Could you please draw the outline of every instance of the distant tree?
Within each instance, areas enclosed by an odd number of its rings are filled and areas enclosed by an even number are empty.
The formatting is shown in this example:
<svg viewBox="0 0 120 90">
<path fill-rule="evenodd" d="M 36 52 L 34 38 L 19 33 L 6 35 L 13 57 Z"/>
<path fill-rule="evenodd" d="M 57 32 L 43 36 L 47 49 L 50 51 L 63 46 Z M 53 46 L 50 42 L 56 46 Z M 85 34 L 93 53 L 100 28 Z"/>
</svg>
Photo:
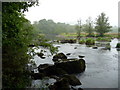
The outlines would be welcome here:
<svg viewBox="0 0 120 90">
<path fill-rule="evenodd" d="M 77 31 L 77 39 L 80 40 L 82 29 L 81 18 L 79 21 L 78 19 L 78 23 L 75 27 L 75 28 Z"/>
<path fill-rule="evenodd" d="M 93 20 L 92 22 L 91 17 L 90 17 L 86 20 L 86 24 L 83 25 L 83 32 L 84 30 L 87 34 L 88 32 L 88 36 L 92 36 L 94 30 L 93 25 Z"/>
<path fill-rule="evenodd" d="M 96 31 L 99 35 L 100 36 L 104 36 L 104 34 L 112 30 L 109 28 L 112 28 L 112 25 L 111 27 L 109 22 L 108 24 L 108 17 L 106 17 L 105 13 L 101 13 L 101 16 L 100 14 L 96 20 L 96 24 L 95 22 L 96 26 L 95 27 Z"/>
</svg>

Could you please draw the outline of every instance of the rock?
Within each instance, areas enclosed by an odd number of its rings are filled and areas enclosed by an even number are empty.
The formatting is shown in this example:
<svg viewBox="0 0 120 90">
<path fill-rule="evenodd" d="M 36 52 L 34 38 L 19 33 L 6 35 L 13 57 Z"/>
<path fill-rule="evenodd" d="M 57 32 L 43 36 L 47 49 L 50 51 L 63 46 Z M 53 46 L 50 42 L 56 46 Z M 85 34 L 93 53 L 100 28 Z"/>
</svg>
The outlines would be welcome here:
<svg viewBox="0 0 120 90">
<path fill-rule="evenodd" d="M 46 64 L 44 65 L 39 65 L 38 70 L 39 72 L 43 73 L 47 76 L 56 75 L 58 76 L 62 75 L 67 74 L 67 72 L 60 68 L 55 66 L 56 65 L 52 65 Z"/>
<path fill-rule="evenodd" d="M 27 46 L 29 47 L 35 47 L 35 45 L 34 44 L 30 44 L 30 45 Z"/>
<path fill-rule="evenodd" d="M 67 53 L 66 55 L 71 55 L 71 53 Z"/>
<path fill-rule="evenodd" d="M 99 49 L 98 48 L 97 46 L 95 46 L 91 48 L 95 49 Z"/>
<path fill-rule="evenodd" d="M 64 75 L 63 78 L 67 79 L 70 85 L 74 86 L 78 85 L 82 85 L 80 81 L 79 82 L 79 78 L 78 80 L 75 75 Z"/>
<path fill-rule="evenodd" d="M 34 80 L 41 79 L 45 76 L 43 73 L 32 73 L 31 75 Z"/>
<path fill-rule="evenodd" d="M 67 59 L 67 56 L 66 55 L 62 53 L 60 53 L 56 54 L 55 57 L 54 55 L 52 60 L 55 62 L 60 60 L 58 59 L 62 60 L 63 59 Z"/>
<path fill-rule="evenodd" d="M 116 48 L 120 48 L 120 43 L 117 43 Z"/>
<path fill-rule="evenodd" d="M 74 49 L 77 49 L 77 47 L 74 47 Z"/>
<path fill-rule="evenodd" d="M 81 59 L 77 59 L 75 60 L 70 60 L 65 62 L 55 63 L 55 66 L 58 68 L 60 68 L 67 72 L 69 74 L 77 73 L 81 73 L 81 72 L 85 71 L 86 65 L 85 64 L 85 60 Z"/>
<path fill-rule="evenodd" d="M 80 55 L 78 56 L 80 59 L 86 57 L 84 56 Z"/>
<path fill-rule="evenodd" d="M 40 58 L 44 58 L 43 57 L 44 54 L 40 52 L 41 53 L 37 53 L 37 54 Z"/>
<path fill-rule="evenodd" d="M 74 39 L 68 39 L 64 40 L 61 40 L 61 43 L 76 43 L 76 40 Z"/>
<path fill-rule="evenodd" d="M 58 81 L 53 84 L 55 85 L 50 85 L 49 88 L 51 90 L 70 90 L 69 84 L 67 79 L 63 78 Z"/>
</svg>

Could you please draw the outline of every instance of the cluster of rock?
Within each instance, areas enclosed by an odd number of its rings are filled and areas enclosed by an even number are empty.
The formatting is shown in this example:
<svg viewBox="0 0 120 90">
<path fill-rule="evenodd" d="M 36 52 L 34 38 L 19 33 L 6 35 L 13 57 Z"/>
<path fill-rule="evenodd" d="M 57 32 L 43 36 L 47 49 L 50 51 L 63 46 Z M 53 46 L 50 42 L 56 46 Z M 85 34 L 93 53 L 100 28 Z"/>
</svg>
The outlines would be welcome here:
<svg viewBox="0 0 120 90">
<path fill-rule="evenodd" d="M 61 40 L 60 43 L 76 43 L 76 39 L 64 39 L 66 40 Z"/>
<path fill-rule="evenodd" d="M 66 55 L 62 53 L 59 53 L 54 56 L 53 57 L 54 64 L 42 64 L 38 66 L 38 69 L 39 73 L 33 73 L 30 75 L 34 78 L 32 79 L 41 79 L 47 76 L 47 77 L 51 77 L 56 79 L 56 81 L 53 85 L 49 85 L 49 89 L 52 90 L 62 90 L 62 88 L 66 88 L 66 90 L 70 90 L 70 86 L 72 86 L 81 85 L 81 81 L 80 83 L 79 79 L 77 79 L 75 75 L 72 75 L 72 74 L 84 72 L 86 67 L 85 62 L 85 60 L 83 59 L 67 59 L 67 56 Z"/>
</svg>

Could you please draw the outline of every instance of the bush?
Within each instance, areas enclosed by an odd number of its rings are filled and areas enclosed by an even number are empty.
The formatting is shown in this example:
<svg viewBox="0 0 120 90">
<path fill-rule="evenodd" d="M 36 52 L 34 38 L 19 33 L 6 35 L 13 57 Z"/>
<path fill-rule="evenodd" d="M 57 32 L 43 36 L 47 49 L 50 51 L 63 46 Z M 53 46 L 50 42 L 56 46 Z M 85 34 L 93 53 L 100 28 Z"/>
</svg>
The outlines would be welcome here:
<svg viewBox="0 0 120 90">
<path fill-rule="evenodd" d="M 84 44 L 86 41 L 83 39 L 79 41 L 79 44 Z"/>
<path fill-rule="evenodd" d="M 106 41 L 110 42 L 111 40 L 111 38 L 105 38 L 99 37 L 95 40 L 98 41 Z"/>
<path fill-rule="evenodd" d="M 84 44 L 89 45 L 94 45 L 95 44 L 95 40 L 91 38 L 87 38 L 89 39 L 86 39 L 86 43 Z"/>
</svg>

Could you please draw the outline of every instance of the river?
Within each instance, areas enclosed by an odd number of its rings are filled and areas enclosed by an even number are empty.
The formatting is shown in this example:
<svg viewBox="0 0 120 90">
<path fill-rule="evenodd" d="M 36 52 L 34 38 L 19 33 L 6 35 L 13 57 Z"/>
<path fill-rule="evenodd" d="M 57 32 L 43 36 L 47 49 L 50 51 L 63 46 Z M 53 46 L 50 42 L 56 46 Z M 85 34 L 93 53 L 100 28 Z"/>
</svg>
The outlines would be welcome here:
<svg viewBox="0 0 120 90">
<path fill-rule="evenodd" d="M 118 39 L 114 39 L 110 42 L 111 48 L 111 50 L 103 50 L 102 47 L 98 47 L 98 49 L 92 49 L 92 47 L 86 47 L 86 45 L 76 44 L 68 44 L 70 43 L 62 44 L 54 44 L 54 46 L 58 46 L 59 52 L 63 52 L 64 54 L 71 53 L 68 57 L 69 58 L 78 58 L 78 55 L 84 55 L 85 57 L 86 64 L 86 68 L 85 72 L 84 72 L 80 74 L 76 74 L 76 75 L 82 83 L 82 85 L 76 87 L 89 88 L 118 88 L 118 52 L 115 47 L 118 41 Z M 37 65 L 46 63 L 53 64 L 52 57 L 54 56 L 51 56 L 49 51 L 46 48 L 45 56 L 47 57 L 44 59 L 42 59 L 37 56 L 34 57 L 34 59 Z M 40 49 L 39 49 L 35 51 L 38 52 L 40 52 Z"/>
</svg>

